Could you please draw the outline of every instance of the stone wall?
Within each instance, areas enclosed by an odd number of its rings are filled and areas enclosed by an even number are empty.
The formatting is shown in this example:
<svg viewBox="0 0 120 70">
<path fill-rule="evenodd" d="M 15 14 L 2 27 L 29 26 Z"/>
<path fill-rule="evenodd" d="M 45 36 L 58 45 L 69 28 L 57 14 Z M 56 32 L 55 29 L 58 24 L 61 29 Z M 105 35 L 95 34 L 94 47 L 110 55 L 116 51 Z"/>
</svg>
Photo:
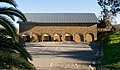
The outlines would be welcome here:
<svg viewBox="0 0 120 70">
<path fill-rule="evenodd" d="M 68 23 L 65 25 L 60 25 L 64 23 L 56 23 L 56 25 L 50 25 L 50 22 L 49 25 L 46 25 L 44 22 L 43 24 L 39 23 L 21 23 L 20 26 L 20 34 L 22 35 L 26 33 L 30 34 L 30 36 L 31 38 L 33 34 L 41 34 L 39 35 L 43 34 L 47 34 L 51 35 L 51 36 L 53 39 L 55 34 L 60 34 L 63 39 L 65 37 L 65 34 L 71 34 L 73 36 L 73 40 L 77 42 L 80 42 L 80 39 L 79 38 L 81 37 L 76 37 L 78 33 L 78 36 L 80 36 L 81 33 L 83 36 L 84 42 L 87 41 L 89 41 L 91 37 L 90 36 L 94 37 L 93 38 L 93 40 L 97 40 L 97 24 L 87 23 L 77 23 L 79 24 L 75 23 L 74 23 L 70 25 Z M 63 41 L 65 40 L 61 40 Z"/>
</svg>

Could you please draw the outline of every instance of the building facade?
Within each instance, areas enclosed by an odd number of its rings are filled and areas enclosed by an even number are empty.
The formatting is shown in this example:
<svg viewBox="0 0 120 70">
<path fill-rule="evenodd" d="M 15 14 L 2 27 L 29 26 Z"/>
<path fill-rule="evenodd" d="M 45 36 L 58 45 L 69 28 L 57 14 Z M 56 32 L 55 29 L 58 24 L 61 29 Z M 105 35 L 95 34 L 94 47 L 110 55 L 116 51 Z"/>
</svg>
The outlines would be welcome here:
<svg viewBox="0 0 120 70">
<path fill-rule="evenodd" d="M 24 41 L 28 42 L 33 41 L 33 42 L 50 41 L 59 41 L 59 42 L 63 41 L 67 41 L 84 42 L 90 42 L 96 40 L 97 40 L 97 23 L 99 23 L 99 22 L 94 13 L 25 13 L 25 15 L 28 21 L 27 22 L 23 22 L 19 21 L 19 25 L 20 35 L 23 37 Z"/>
</svg>

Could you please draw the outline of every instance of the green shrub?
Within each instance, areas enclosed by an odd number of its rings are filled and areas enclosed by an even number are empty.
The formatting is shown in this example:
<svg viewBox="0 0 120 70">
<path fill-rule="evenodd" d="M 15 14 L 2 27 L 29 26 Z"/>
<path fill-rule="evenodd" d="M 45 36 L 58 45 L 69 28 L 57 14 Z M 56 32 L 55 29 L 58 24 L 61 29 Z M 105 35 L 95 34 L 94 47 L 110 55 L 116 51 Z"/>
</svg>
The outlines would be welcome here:
<svg viewBox="0 0 120 70">
<path fill-rule="evenodd" d="M 116 33 L 107 34 L 105 38 L 104 36 L 104 41 L 105 39 L 106 43 L 104 43 L 102 47 L 103 49 L 104 54 L 102 58 L 101 56 L 101 60 L 102 64 L 100 64 L 104 67 L 115 68 L 120 68 L 120 54 L 119 56 L 120 50 L 120 32 L 114 32 Z M 107 37 L 107 41 L 106 39 Z"/>
</svg>

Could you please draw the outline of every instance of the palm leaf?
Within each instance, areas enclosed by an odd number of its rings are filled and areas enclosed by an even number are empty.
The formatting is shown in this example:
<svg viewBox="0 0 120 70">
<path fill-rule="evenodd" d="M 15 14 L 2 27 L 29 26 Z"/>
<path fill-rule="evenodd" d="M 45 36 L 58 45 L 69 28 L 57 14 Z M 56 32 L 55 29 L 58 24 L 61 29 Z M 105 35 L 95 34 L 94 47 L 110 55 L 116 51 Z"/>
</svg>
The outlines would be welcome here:
<svg viewBox="0 0 120 70">
<path fill-rule="evenodd" d="M 2 35 L 6 35 L 7 32 L 6 29 L 0 29 L 0 37 Z"/>
<path fill-rule="evenodd" d="M 0 49 L 1 47 L 4 48 L 10 48 L 14 50 L 15 50 L 20 53 L 22 57 L 23 57 L 27 60 L 28 57 L 31 61 L 32 59 L 32 57 L 31 56 L 24 47 L 21 47 L 22 45 L 16 42 L 14 43 L 10 43 L 6 41 L 2 40 L 0 40 L 0 46 L 1 44 Z"/>
<path fill-rule="evenodd" d="M 25 48 L 26 47 L 24 41 L 23 43 L 23 39 L 20 37 L 21 36 L 17 34 L 16 29 L 13 25 L 11 21 L 7 18 L 10 17 L 14 22 L 15 20 L 14 16 L 18 17 L 19 18 L 25 22 L 27 21 L 23 13 L 17 9 L 16 10 L 17 5 L 14 0 L 1 0 L 0 2 L 8 3 L 14 6 L 14 8 L 10 7 L 0 7 L 0 26 L 1 24 L 4 28 L 5 29 L 0 29 L 0 69 L 10 69 L 12 70 L 21 69 L 25 70 L 26 69 L 36 70 L 33 64 L 32 64 L 28 61 L 33 59 L 32 58 L 30 54 L 29 54 Z M 7 17 L 3 15 L 7 15 L 9 17 Z M 7 37 L 11 36 L 10 37 L 10 38 Z"/>
<path fill-rule="evenodd" d="M 16 69 L 32 69 L 32 70 L 35 70 L 35 67 L 30 62 L 26 61 L 26 59 L 23 58 L 20 56 L 19 53 L 14 52 L 13 50 L 7 49 L 7 50 L 6 49 L 0 49 L 0 61 L 2 65 L 3 63 L 6 64 L 6 66 L 9 66 L 9 67 L 4 67 L 4 68 L 9 68 L 10 69 L 16 68 Z M 1 66 L 0 66 L 1 67 Z M 2 67 L 3 67 L 3 66 Z M 2 69 L 3 69 L 3 68 Z"/>
<path fill-rule="evenodd" d="M 15 1 L 13 0 L 0 0 L 0 2 L 8 3 L 14 6 L 15 7 L 17 7 L 17 5 Z"/>
<path fill-rule="evenodd" d="M 6 21 L 6 22 L 2 22 L 0 23 L 2 25 L 5 27 L 7 31 L 9 31 L 8 34 L 13 38 L 14 37 L 15 41 L 13 40 L 13 44 L 10 44 L 10 43 L 7 45 L 7 42 L 3 42 L 3 44 L 5 44 L 6 46 L 10 46 L 10 48 L 14 47 L 14 49 L 16 49 L 19 52 L 24 55 L 23 55 L 25 58 L 29 58 L 30 60 L 32 60 L 32 58 L 30 55 L 24 48 L 21 47 L 26 46 L 21 43 L 17 42 L 19 39 L 16 39 L 17 38 L 17 35 L 16 32 L 14 32 L 14 30 L 11 28 L 13 26 L 11 25 L 12 24 L 7 21 L 8 21 L 2 18 L 0 19 L 0 21 L 3 21 L 3 20 Z M 9 34 L 10 32 L 11 34 Z M 7 23 L 6 23 L 7 22 Z M 9 25 L 10 25 L 10 26 Z M 2 45 L 2 44 L 1 44 Z M 11 46 L 12 45 L 12 46 Z M 24 53 L 25 52 L 25 53 Z"/>
<path fill-rule="evenodd" d="M 17 41 L 15 42 L 19 42 L 21 45 L 21 47 L 26 47 L 26 46 L 23 39 L 20 35 L 16 34 L 16 39 Z"/>
<path fill-rule="evenodd" d="M 20 44 L 16 42 L 15 45 L 16 46 L 16 50 L 17 50 L 22 53 L 21 54 L 24 54 L 24 57 L 29 58 L 30 60 L 32 60 L 32 56 L 26 51 L 25 47 L 22 48 L 21 46 L 24 46 L 23 44 Z M 23 55 L 22 56 L 23 56 Z"/>
<path fill-rule="evenodd" d="M 15 26 L 14 26 L 12 21 L 11 21 L 5 16 L 0 15 L 0 20 L 5 21 L 3 22 L 7 22 L 5 23 L 10 26 L 15 33 L 17 31 Z M 5 28 L 2 24 L 1 25 Z"/>
<path fill-rule="evenodd" d="M 7 19 L 4 17 L 0 16 L 0 24 L 6 29 L 9 34 L 9 36 L 13 37 L 14 40 L 15 37 L 14 36 L 16 33 L 16 29 L 13 25 L 12 22 L 11 22 Z"/>
<path fill-rule="evenodd" d="M 0 13 L 3 14 L 9 14 L 14 15 L 18 17 L 24 21 L 25 23 L 26 19 L 23 13 L 20 13 L 22 12 L 17 9 L 11 7 L 9 8 L 5 7 L 1 7 L 0 9 Z"/>
<path fill-rule="evenodd" d="M 0 39 L 3 40 L 7 40 L 6 35 L 8 35 L 7 32 L 7 30 L 5 29 L 0 29 Z"/>
<path fill-rule="evenodd" d="M 4 14 L 8 16 L 14 21 L 15 21 L 14 15 L 9 14 L 9 13 Z"/>
</svg>

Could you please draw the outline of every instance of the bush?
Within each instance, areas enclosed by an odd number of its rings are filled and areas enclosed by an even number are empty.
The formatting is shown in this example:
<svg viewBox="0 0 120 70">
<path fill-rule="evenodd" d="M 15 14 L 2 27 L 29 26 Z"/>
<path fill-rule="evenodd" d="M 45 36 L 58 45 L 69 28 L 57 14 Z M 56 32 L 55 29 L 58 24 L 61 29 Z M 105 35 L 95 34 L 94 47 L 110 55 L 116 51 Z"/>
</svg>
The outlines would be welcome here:
<svg viewBox="0 0 120 70">
<path fill-rule="evenodd" d="M 115 68 L 120 68 L 120 54 L 119 56 L 120 50 L 120 32 L 116 32 L 108 34 L 107 34 L 105 38 L 104 37 L 104 41 L 106 41 L 106 43 L 104 43 L 102 48 L 103 48 L 104 55 L 103 56 L 102 58 L 101 56 L 101 60 L 102 64 L 100 64 L 104 67 Z"/>
</svg>

